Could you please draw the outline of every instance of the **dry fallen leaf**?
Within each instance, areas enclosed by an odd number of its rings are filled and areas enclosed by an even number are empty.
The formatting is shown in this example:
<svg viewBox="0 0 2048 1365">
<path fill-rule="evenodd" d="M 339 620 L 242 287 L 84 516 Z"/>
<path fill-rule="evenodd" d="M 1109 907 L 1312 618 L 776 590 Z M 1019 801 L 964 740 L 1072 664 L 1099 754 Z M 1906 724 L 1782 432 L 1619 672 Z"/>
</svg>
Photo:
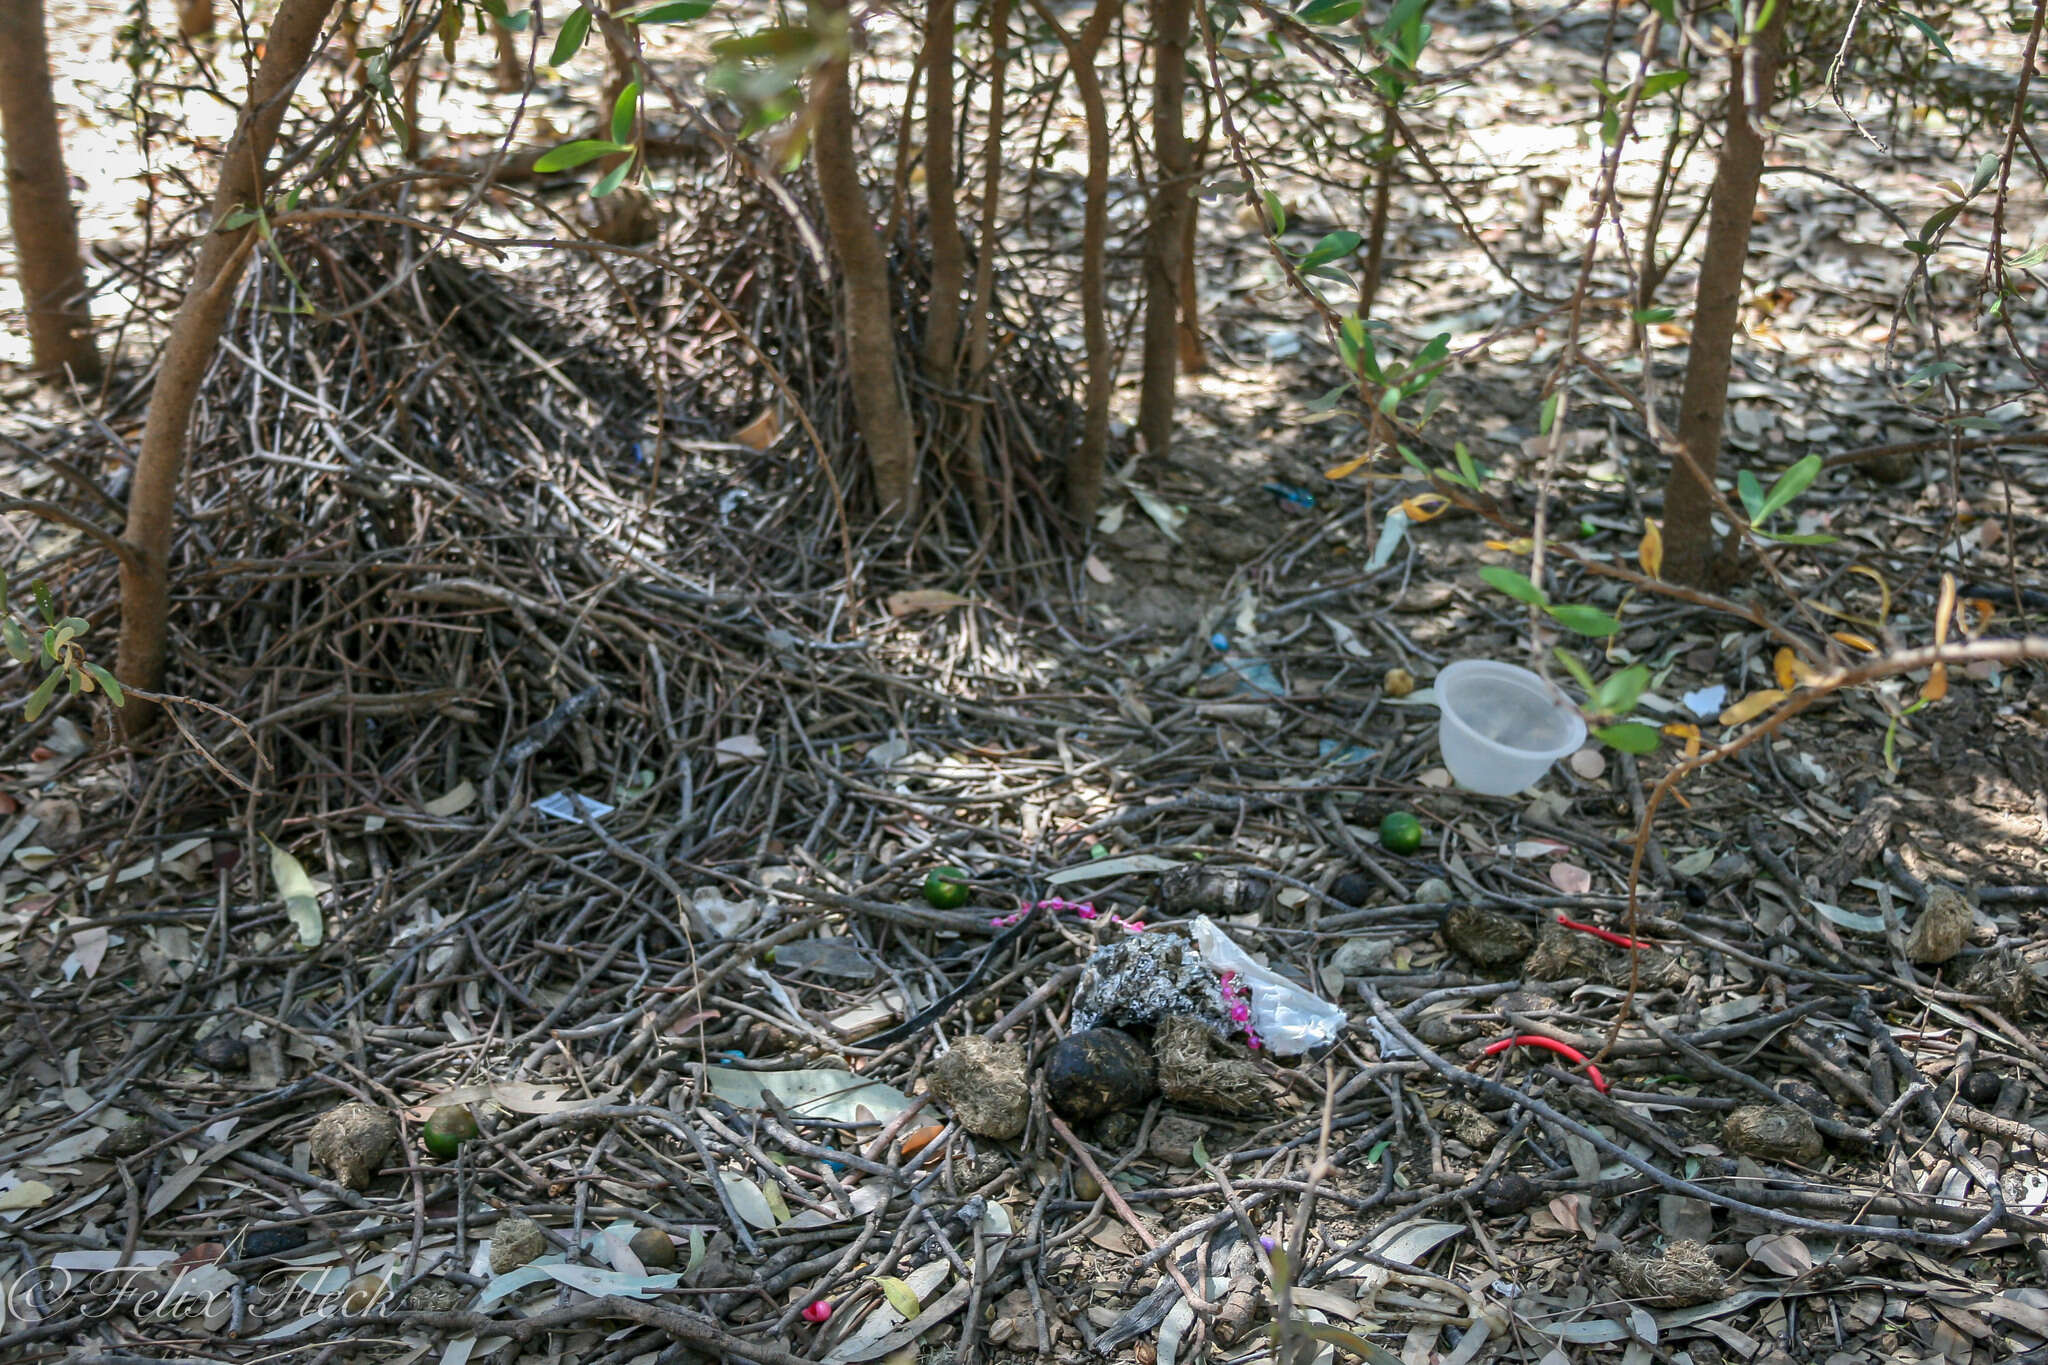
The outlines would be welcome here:
<svg viewBox="0 0 2048 1365">
<path fill-rule="evenodd" d="M 1549 870 L 1549 879 L 1559 890 L 1568 895 L 1582 895 L 1590 892 L 1593 882 L 1591 872 L 1568 862 L 1553 863 Z"/>
<path fill-rule="evenodd" d="M 1689 723 L 1669 723 L 1660 728 L 1663 736 L 1684 740 L 1683 757 L 1689 759 L 1697 756 L 1701 749 L 1701 732 L 1697 726 Z"/>
<path fill-rule="evenodd" d="M 439 817 L 452 816 L 468 808 L 476 800 L 477 794 L 475 787 L 468 779 L 464 779 L 446 794 L 424 804 L 422 808 L 424 813 Z"/>
<path fill-rule="evenodd" d="M 1663 547 L 1659 525 L 1654 521 L 1646 521 L 1643 535 L 1640 540 L 1637 553 L 1638 563 L 1650 578 L 1661 578 Z"/>
<path fill-rule="evenodd" d="M 1083 569 L 1095 583 L 1106 585 L 1114 582 L 1114 574 L 1098 556 L 1091 551 L 1084 560 Z"/>
<path fill-rule="evenodd" d="M 770 406 L 762 411 L 754 420 L 734 434 L 733 440 L 758 452 L 767 450 L 779 436 L 781 428 L 780 419 L 774 407 Z"/>
<path fill-rule="evenodd" d="M 726 738 L 715 745 L 716 761 L 722 765 L 767 758 L 767 752 L 756 735 L 750 733 Z"/>
<path fill-rule="evenodd" d="M 1814 1261 L 1811 1252 L 1801 1239 L 1791 1233 L 1755 1237 L 1745 1245 L 1749 1255 L 1759 1263 L 1781 1275 L 1795 1278 L 1813 1269 Z"/>
<path fill-rule="evenodd" d="M 900 617 L 921 611 L 941 611 L 972 604 L 972 600 L 950 591 L 940 589 L 909 590 L 894 594 L 885 599 L 885 607 L 891 616 Z"/>
</svg>

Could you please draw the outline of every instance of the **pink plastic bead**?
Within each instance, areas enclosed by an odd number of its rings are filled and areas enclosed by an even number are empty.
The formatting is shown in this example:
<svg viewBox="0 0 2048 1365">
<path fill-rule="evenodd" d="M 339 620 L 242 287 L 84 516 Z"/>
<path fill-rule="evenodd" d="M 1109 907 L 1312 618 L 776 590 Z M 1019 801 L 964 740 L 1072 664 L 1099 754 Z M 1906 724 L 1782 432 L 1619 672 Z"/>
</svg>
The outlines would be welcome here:
<svg viewBox="0 0 2048 1365">
<path fill-rule="evenodd" d="M 829 1320 L 832 1314 L 832 1305 L 827 1300 L 817 1300 L 806 1305 L 801 1311 L 801 1315 L 806 1321 L 816 1324 L 821 1324 Z"/>
</svg>

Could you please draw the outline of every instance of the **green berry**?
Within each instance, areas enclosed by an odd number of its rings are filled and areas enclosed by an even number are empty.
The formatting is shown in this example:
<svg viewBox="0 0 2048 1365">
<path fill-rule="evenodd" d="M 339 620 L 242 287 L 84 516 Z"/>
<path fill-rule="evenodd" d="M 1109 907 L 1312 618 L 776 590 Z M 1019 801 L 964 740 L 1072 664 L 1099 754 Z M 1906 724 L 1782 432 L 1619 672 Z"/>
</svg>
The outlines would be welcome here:
<svg viewBox="0 0 2048 1365">
<path fill-rule="evenodd" d="M 462 1144 L 478 1136 L 478 1126 L 472 1113 L 466 1106 L 450 1105 L 435 1109 L 423 1127 L 422 1141 L 427 1151 L 438 1158 L 450 1159 L 456 1156 Z"/>
<path fill-rule="evenodd" d="M 1420 848 L 1423 837 L 1423 828 L 1418 818 L 1412 814 L 1404 811 L 1393 811 L 1384 816 L 1379 827 L 1381 845 L 1388 851 L 1403 855 L 1412 854 Z"/>
<path fill-rule="evenodd" d="M 929 905 L 939 909 L 956 909 L 966 904 L 971 894 L 968 873 L 957 867 L 948 865 L 933 868 L 923 882 L 923 895 Z"/>
</svg>

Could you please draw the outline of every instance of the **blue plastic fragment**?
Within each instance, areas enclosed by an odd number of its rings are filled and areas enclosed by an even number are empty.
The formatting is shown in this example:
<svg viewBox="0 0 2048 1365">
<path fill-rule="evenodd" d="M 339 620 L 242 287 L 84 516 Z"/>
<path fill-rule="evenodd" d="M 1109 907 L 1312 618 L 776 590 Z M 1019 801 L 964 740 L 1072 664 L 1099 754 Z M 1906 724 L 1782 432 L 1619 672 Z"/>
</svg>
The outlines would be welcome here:
<svg viewBox="0 0 2048 1365">
<path fill-rule="evenodd" d="M 1279 482 L 1271 482 L 1262 485 L 1262 490 L 1272 493 L 1286 501 L 1305 508 L 1312 508 L 1317 504 L 1314 495 L 1305 489 Z"/>
<path fill-rule="evenodd" d="M 1209 643 L 1212 649 L 1220 652 L 1229 649 L 1229 639 L 1223 632 L 1219 631 L 1210 636 Z"/>
</svg>

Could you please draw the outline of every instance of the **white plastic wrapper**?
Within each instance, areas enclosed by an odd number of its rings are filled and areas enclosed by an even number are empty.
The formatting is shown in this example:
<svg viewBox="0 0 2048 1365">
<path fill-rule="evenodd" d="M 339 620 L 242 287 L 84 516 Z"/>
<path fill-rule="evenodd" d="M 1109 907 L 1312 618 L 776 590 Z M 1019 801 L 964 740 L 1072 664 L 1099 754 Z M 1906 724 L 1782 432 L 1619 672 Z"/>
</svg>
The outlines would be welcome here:
<svg viewBox="0 0 2048 1365">
<path fill-rule="evenodd" d="M 1212 969 L 1235 971 L 1248 990 L 1253 1024 L 1263 1045 L 1277 1055 L 1296 1055 L 1334 1043 L 1347 1023 L 1343 1009 L 1299 987 L 1268 968 L 1257 964 L 1206 916 L 1197 916 L 1187 925 L 1195 944 Z"/>
</svg>

